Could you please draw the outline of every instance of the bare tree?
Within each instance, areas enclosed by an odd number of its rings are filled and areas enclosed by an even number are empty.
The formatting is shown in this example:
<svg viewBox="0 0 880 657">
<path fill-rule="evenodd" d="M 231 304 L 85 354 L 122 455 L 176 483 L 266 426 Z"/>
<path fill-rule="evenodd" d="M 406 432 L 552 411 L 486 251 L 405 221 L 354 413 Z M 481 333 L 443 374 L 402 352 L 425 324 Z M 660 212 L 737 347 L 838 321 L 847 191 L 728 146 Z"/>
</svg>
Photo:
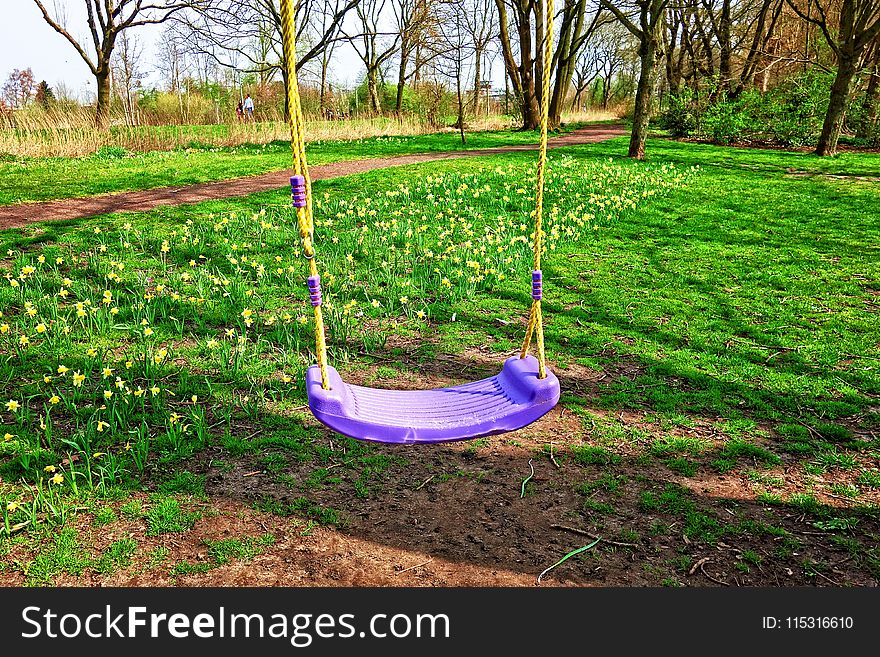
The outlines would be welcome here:
<svg viewBox="0 0 880 657">
<path fill-rule="evenodd" d="M 462 0 L 462 15 L 463 27 L 470 40 L 473 53 L 474 69 L 474 81 L 472 105 L 475 114 L 477 110 L 484 76 L 483 65 L 483 59 L 498 30 L 498 18 L 496 13 L 494 0 Z"/>
<path fill-rule="evenodd" d="M 633 116 L 633 125 L 628 153 L 629 157 L 644 159 L 647 131 L 652 109 L 653 93 L 656 80 L 658 60 L 662 55 L 661 40 L 661 33 L 669 0 L 601 0 L 602 5 L 608 8 L 618 19 L 639 41 L 639 57 L 640 69 Z"/>
<path fill-rule="evenodd" d="M 837 61 L 836 75 L 832 84 L 828 107 L 815 153 L 821 156 L 836 154 L 838 141 L 853 80 L 858 72 L 867 65 L 865 58 L 869 45 L 880 35 L 880 3 L 875 0 L 842 0 L 836 22 L 829 16 L 834 8 L 832 0 L 786 0 L 792 8 L 803 20 L 819 27 L 828 45 L 834 53 Z"/>
<path fill-rule="evenodd" d="M 199 0 L 190 0 L 185 3 L 180 0 L 80 0 L 85 6 L 87 18 L 88 38 L 90 42 L 77 40 L 68 28 L 66 17 L 56 4 L 51 14 L 41 0 L 33 0 L 42 13 L 44 20 L 73 46 L 95 77 L 97 86 L 96 125 L 102 129 L 109 125 L 111 60 L 119 37 L 125 30 L 144 25 L 163 23 L 189 4 Z"/>
<path fill-rule="evenodd" d="M 30 102 L 34 95 L 36 90 L 36 82 L 32 70 L 30 68 L 22 70 L 16 69 L 11 72 L 3 86 L 2 91 L 3 100 L 12 108 L 22 108 Z"/>
<path fill-rule="evenodd" d="M 126 120 L 128 125 L 137 125 L 137 118 L 135 108 L 135 95 L 145 75 L 139 68 L 139 62 L 143 54 L 143 48 L 136 36 L 123 31 L 119 36 L 116 48 L 111 62 L 113 74 L 113 80 L 118 94 L 121 99 Z"/>
<path fill-rule="evenodd" d="M 190 64 L 187 60 L 185 43 L 186 37 L 178 23 L 172 22 L 167 25 L 157 43 L 156 67 L 171 93 L 179 94 L 183 77 L 187 75 Z"/>
<path fill-rule="evenodd" d="M 434 10 L 434 0 L 391 0 L 391 7 L 399 36 L 397 87 L 395 103 L 395 111 L 399 116 L 402 110 L 405 83 L 415 72 L 418 67 L 437 54 L 437 49 L 431 47 L 430 37 L 435 33 L 434 26 L 437 20 Z M 419 51 L 418 66 L 410 70 L 410 63 Z M 425 54 L 431 51 L 426 60 Z"/>
<path fill-rule="evenodd" d="M 401 36 L 400 32 L 387 28 L 383 31 L 384 12 L 389 0 L 361 0 L 354 10 L 358 20 L 358 33 L 348 37 L 355 51 L 365 66 L 368 97 L 371 111 L 376 114 L 381 114 L 381 103 L 378 87 L 382 66 L 396 53 Z"/>
<path fill-rule="evenodd" d="M 438 61 L 438 67 L 442 74 L 452 80 L 455 86 L 457 103 L 457 124 L 462 143 L 466 145 L 466 110 L 467 100 L 464 86 L 470 76 L 469 65 L 473 57 L 473 41 L 466 25 L 465 14 L 468 10 L 464 4 L 455 0 L 448 0 L 439 5 L 439 33 L 442 49 L 442 54 Z"/>
<path fill-rule="evenodd" d="M 558 31 L 557 46 L 554 53 L 553 64 L 555 71 L 555 80 L 550 102 L 549 119 L 552 126 L 560 125 L 563 106 L 575 72 L 578 55 L 599 28 L 613 21 L 611 14 L 602 11 L 601 3 L 588 21 L 589 8 L 586 0 L 565 0 Z"/>
<path fill-rule="evenodd" d="M 540 19 L 543 23 L 543 12 L 536 11 L 536 3 L 542 0 L 495 0 L 499 21 L 499 39 L 507 75 L 514 94 L 519 103 L 523 129 L 534 130 L 538 126 L 540 118 L 539 101 L 536 92 L 536 72 L 542 59 L 541 48 L 537 48 L 538 53 L 533 53 L 533 44 L 541 41 L 533 36 L 532 14 L 541 14 Z M 516 40 L 511 38 L 511 27 L 516 35 Z"/>
<path fill-rule="evenodd" d="M 223 67 L 257 74 L 264 83 L 280 73 L 286 85 L 287 70 L 282 39 L 282 23 L 279 0 L 198 0 L 189 11 L 175 17 L 185 27 L 189 53 Z M 342 38 L 341 25 L 346 16 L 361 0 L 299 0 L 295 5 L 295 38 L 297 50 L 296 72 L 323 55 L 326 50 Z M 287 99 L 285 94 L 285 116 L 288 112 Z"/>
</svg>

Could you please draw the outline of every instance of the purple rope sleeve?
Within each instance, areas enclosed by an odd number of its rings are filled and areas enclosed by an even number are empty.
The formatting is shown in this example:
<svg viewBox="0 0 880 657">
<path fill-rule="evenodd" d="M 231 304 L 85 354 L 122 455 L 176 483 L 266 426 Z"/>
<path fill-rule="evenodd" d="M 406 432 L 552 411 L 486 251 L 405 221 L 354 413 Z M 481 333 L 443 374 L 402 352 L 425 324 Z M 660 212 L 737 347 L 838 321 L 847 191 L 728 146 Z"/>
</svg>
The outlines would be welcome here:
<svg viewBox="0 0 880 657">
<path fill-rule="evenodd" d="M 532 298 L 537 301 L 542 299 L 542 270 L 534 270 L 532 273 Z"/>
<path fill-rule="evenodd" d="M 295 175 L 290 178 L 293 206 L 296 208 L 302 208 L 306 207 L 306 197 L 305 178 L 301 175 Z"/>
<path fill-rule="evenodd" d="M 316 275 L 314 276 L 309 276 L 307 282 L 309 290 L 310 300 L 312 306 L 320 306 L 322 303 L 322 298 L 320 284 L 320 276 Z"/>
</svg>

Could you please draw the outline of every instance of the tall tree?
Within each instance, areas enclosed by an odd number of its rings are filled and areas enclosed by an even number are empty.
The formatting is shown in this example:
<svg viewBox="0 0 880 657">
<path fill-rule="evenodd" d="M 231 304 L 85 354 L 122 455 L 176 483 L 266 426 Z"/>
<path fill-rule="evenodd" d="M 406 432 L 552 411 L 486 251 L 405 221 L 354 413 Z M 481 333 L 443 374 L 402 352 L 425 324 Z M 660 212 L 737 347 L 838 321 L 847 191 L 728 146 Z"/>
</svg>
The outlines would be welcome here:
<svg viewBox="0 0 880 657">
<path fill-rule="evenodd" d="M 836 75 L 831 87 L 828 107 L 815 152 L 819 156 L 835 155 L 853 80 L 858 72 L 868 64 L 865 57 L 869 46 L 880 34 L 880 3 L 876 0 L 840 0 L 837 20 L 833 20 L 834 0 L 786 0 L 792 9 L 804 20 L 818 27 L 835 56 L 837 61 Z"/>
<path fill-rule="evenodd" d="M 355 51 L 365 65 L 369 105 L 372 113 L 381 114 L 381 100 L 379 94 L 379 80 L 383 65 L 396 53 L 401 33 L 384 27 L 384 13 L 388 0 L 361 0 L 354 9 L 358 22 L 358 33 L 348 37 Z"/>
<path fill-rule="evenodd" d="M 36 84 L 32 70 L 30 68 L 22 70 L 16 69 L 11 72 L 3 86 L 2 91 L 3 98 L 11 108 L 22 108 L 30 102 L 35 92 Z"/>
<path fill-rule="evenodd" d="M 550 101 L 549 118 L 552 127 L 560 124 L 563 107 L 575 73 L 578 55 L 600 27 L 612 21 L 611 15 L 602 11 L 601 4 L 587 23 L 588 9 L 587 0 L 565 0 L 562 12 L 562 19 L 559 25 L 553 59 L 553 67 L 556 73 Z"/>
<path fill-rule="evenodd" d="M 398 33 L 399 41 L 397 85 L 395 104 L 395 111 L 399 116 L 402 111 L 405 85 L 411 74 L 409 65 L 417 50 L 424 50 L 435 19 L 432 0 L 392 0 L 391 5 Z"/>
<path fill-rule="evenodd" d="M 665 16 L 670 0 L 600 0 L 603 6 L 609 9 L 628 30 L 639 40 L 639 75 L 634 108 L 632 132 L 628 152 L 629 157 L 640 159 L 644 158 L 648 125 L 651 116 L 653 96 L 657 73 L 658 61 L 662 54 L 661 39 Z"/>
<path fill-rule="evenodd" d="M 536 129 L 540 121 L 539 100 L 536 91 L 540 82 L 535 78 L 541 62 L 541 47 L 537 48 L 537 52 L 533 52 L 533 45 L 541 41 L 532 31 L 544 33 L 533 22 L 533 14 L 541 14 L 540 21 L 543 22 L 543 12 L 537 10 L 536 5 L 543 0 L 495 0 L 499 18 L 499 36 L 506 72 L 515 97 L 519 103 L 523 130 L 532 130 Z M 515 32 L 516 40 L 511 38 L 511 26 Z"/>
<path fill-rule="evenodd" d="M 203 59 L 209 59 L 226 69 L 241 70 L 258 75 L 261 81 L 267 82 L 279 73 L 286 85 L 287 70 L 282 41 L 282 23 L 279 0 L 189 0 L 191 10 L 174 17 L 185 29 L 188 52 Z M 342 24 L 348 14 L 361 0 L 299 0 L 295 5 L 295 38 L 297 50 L 296 72 L 298 72 L 343 38 L 341 31 Z M 287 98 L 285 94 L 285 117 L 288 113 Z"/>
<path fill-rule="evenodd" d="M 55 99 L 55 95 L 53 90 L 46 80 L 42 80 L 37 86 L 35 96 L 35 100 L 42 108 L 48 110 Z"/>
<path fill-rule="evenodd" d="M 143 53 L 143 47 L 133 34 L 122 32 L 119 37 L 112 61 L 114 83 L 117 93 L 121 100 L 127 124 L 132 125 L 137 125 L 134 96 L 145 75 L 140 68 L 139 63 Z"/>
<path fill-rule="evenodd" d="M 73 46 L 95 77 L 97 89 L 96 112 L 96 124 L 100 129 L 109 126 L 109 116 L 111 96 L 110 78 L 113 53 L 120 35 L 126 30 L 143 25 L 163 23 L 187 5 L 180 0 L 79 0 L 85 5 L 88 37 L 81 42 L 68 29 L 66 18 L 56 5 L 51 14 L 40 0 L 33 0 L 42 13 L 44 20 Z"/>
<path fill-rule="evenodd" d="M 469 64 L 473 59 L 473 40 L 467 28 L 465 16 L 468 10 L 465 4 L 454 0 L 440 3 L 438 7 L 439 18 L 438 27 L 442 54 L 437 63 L 440 72 L 455 83 L 457 106 L 457 125 L 462 143 L 466 145 L 465 118 L 467 100 L 464 87 L 470 75 Z"/>
<path fill-rule="evenodd" d="M 462 0 L 463 5 L 462 20 L 464 29 L 470 40 L 470 48 L 473 53 L 474 69 L 474 79 L 472 103 L 472 110 L 476 114 L 478 107 L 484 77 L 486 73 L 483 69 L 483 60 L 492 41 L 496 36 L 498 29 L 498 21 L 495 9 L 494 0 Z"/>
</svg>

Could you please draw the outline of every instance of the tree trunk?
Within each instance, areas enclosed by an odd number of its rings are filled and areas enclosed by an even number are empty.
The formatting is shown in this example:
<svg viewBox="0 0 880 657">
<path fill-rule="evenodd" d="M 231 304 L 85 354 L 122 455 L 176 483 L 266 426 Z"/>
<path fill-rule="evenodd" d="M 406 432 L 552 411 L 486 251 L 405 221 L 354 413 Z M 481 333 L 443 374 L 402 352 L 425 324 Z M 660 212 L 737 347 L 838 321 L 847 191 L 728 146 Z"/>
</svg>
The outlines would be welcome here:
<svg viewBox="0 0 880 657">
<path fill-rule="evenodd" d="M 379 97 L 378 90 L 377 71 L 373 69 L 367 72 L 368 92 L 371 110 L 374 114 L 378 115 L 381 114 L 381 103 Z"/>
<path fill-rule="evenodd" d="M 102 130 L 108 129 L 110 121 L 111 87 L 109 72 L 109 66 L 99 69 L 96 75 L 97 90 L 96 111 L 96 127 Z"/>
<path fill-rule="evenodd" d="M 475 69 L 474 82 L 473 107 L 473 111 L 475 118 L 479 112 L 479 102 L 481 86 L 481 78 L 482 72 L 481 68 L 482 48 L 475 48 Z"/>
<path fill-rule="evenodd" d="M 466 145 L 465 122 L 465 100 L 462 88 L 462 72 L 459 67 L 456 78 L 456 83 L 458 107 L 458 124 L 462 145 Z"/>
<path fill-rule="evenodd" d="M 531 24 L 528 19 L 527 0 L 521 0 L 522 12 L 519 17 L 518 24 L 518 31 L 520 51 L 519 78 L 521 82 L 520 97 L 523 130 L 533 130 L 538 127 L 540 114 L 536 95 L 535 62 L 532 57 L 532 33 Z"/>
<path fill-rule="evenodd" d="M 831 88 L 829 104 L 815 153 L 820 156 L 834 155 L 837 151 L 837 146 L 844 118 L 850 87 L 856 72 L 856 58 L 849 52 L 840 52 L 838 59 L 838 68 L 836 76 Z"/>
<path fill-rule="evenodd" d="M 880 66 L 876 66 L 871 72 L 863 104 L 863 108 L 865 113 L 865 119 L 861 124 L 858 136 L 864 138 L 868 137 L 880 120 Z M 880 57 L 880 51 L 877 56 Z"/>
<path fill-rule="evenodd" d="M 290 121 L 290 100 L 287 93 L 283 93 L 284 99 L 283 112 L 285 121 Z M 288 70 L 286 65 L 281 67 L 281 71 L 283 84 L 285 91 L 288 87 L 287 81 L 288 75 L 287 70 Z M 247 116 L 245 113 L 245 119 Z"/>
<path fill-rule="evenodd" d="M 628 156 L 640 160 L 644 158 L 645 150 L 645 145 L 650 117 L 655 78 L 656 64 L 655 56 L 658 45 L 654 38 L 644 38 L 639 46 L 640 72 L 635 102 L 632 133 L 628 152 Z"/>
<path fill-rule="evenodd" d="M 398 71 L 398 76 L 395 105 L 395 112 L 398 117 L 401 117 L 402 109 L 405 83 L 406 79 L 406 70 L 409 58 L 408 55 L 409 45 L 406 43 L 401 43 L 401 50 L 400 61 Z"/>
<path fill-rule="evenodd" d="M 728 94 L 731 90 L 732 76 L 732 72 L 731 59 L 732 55 L 731 32 L 731 13 L 730 0 L 723 0 L 722 5 L 720 18 L 718 22 L 719 60 L 719 68 L 720 86 L 722 93 Z"/>
<path fill-rule="evenodd" d="M 328 62 L 326 57 L 322 57 L 321 68 L 320 94 L 319 101 L 319 111 L 322 119 L 327 117 L 326 108 L 327 110 L 326 101 L 327 80 Z"/>
</svg>

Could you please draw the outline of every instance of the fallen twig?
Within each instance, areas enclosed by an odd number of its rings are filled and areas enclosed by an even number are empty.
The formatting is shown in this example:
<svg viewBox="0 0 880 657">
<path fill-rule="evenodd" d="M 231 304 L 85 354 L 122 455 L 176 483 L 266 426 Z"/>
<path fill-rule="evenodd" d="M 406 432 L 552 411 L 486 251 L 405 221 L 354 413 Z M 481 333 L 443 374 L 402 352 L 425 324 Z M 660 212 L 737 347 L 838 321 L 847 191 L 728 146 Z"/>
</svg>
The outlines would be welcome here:
<svg viewBox="0 0 880 657">
<path fill-rule="evenodd" d="M 640 546 L 638 544 L 615 541 L 598 537 L 580 529 L 563 525 L 553 524 L 549 527 L 555 529 L 567 531 L 581 535 L 594 540 L 599 540 L 610 545 L 625 547 L 629 547 L 638 549 Z"/>
<path fill-rule="evenodd" d="M 432 475 L 429 477 L 416 487 L 414 490 L 418 490 L 422 488 L 432 480 L 434 479 L 436 475 Z"/>
<path fill-rule="evenodd" d="M 538 575 L 536 583 L 540 583 L 542 579 L 547 573 L 561 564 L 570 558 L 592 548 L 602 540 L 601 537 L 589 544 L 570 552 L 564 556 L 558 561 L 543 571 Z"/>
<path fill-rule="evenodd" d="M 840 583 L 826 576 L 820 572 L 814 570 L 814 574 L 820 577 L 821 577 L 834 585 L 838 587 L 842 586 L 841 585 Z"/>
<path fill-rule="evenodd" d="M 553 465 L 558 469 L 560 469 L 560 467 L 558 463 L 555 459 L 553 452 L 553 441 L 551 441 L 550 444 L 550 450 L 549 457 Z"/>
<path fill-rule="evenodd" d="M 729 586 L 729 583 L 723 581 L 715 578 L 707 573 L 704 568 L 705 562 L 700 564 L 700 570 L 702 574 L 710 580 L 718 584 L 725 586 Z"/>
<path fill-rule="evenodd" d="M 521 488 L 521 499 L 524 498 L 526 485 L 530 479 L 531 480 L 534 475 L 534 467 L 532 463 L 532 459 L 529 459 L 528 464 L 531 470 L 530 475 L 525 478 L 522 483 Z"/>
<path fill-rule="evenodd" d="M 396 572 L 395 576 L 415 569 L 428 564 L 434 560 L 431 558 L 426 561 Z"/>
<path fill-rule="evenodd" d="M 257 475 L 262 473 L 262 471 L 254 471 L 252 472 L 247 473 L 241 476 L 245 477 L 248 477 Z"/>
<path fill-rule="evenodd" d="M 697 569 L 702 567 L 702 565 L 712 560 L 710 557 L 704 557 L 693 564 L 688 573 L 688 575 L 691 576 L 695 573 Z"/>
</svg>

